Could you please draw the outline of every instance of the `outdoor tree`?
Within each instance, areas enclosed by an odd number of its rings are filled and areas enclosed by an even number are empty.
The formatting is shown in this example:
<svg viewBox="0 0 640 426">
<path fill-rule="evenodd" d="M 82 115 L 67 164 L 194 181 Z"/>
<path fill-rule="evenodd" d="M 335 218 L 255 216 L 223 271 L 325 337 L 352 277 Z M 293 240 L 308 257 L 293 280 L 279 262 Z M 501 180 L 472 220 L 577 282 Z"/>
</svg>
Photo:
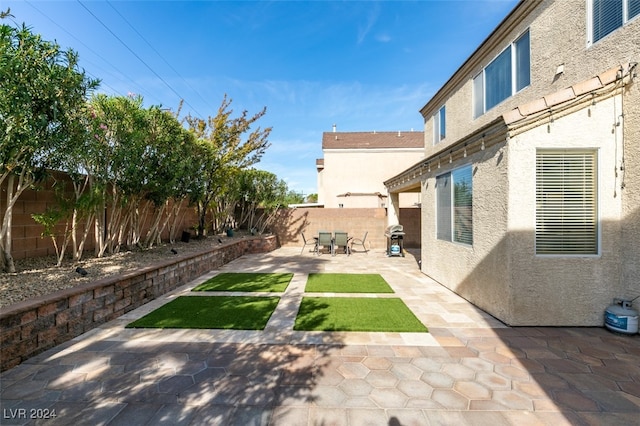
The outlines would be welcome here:
<svg viewBox="0 0 640 426">
<path fill-rule="evenodd" d="M 192 180 L 195 170 L 192 154 L 195 141 L 192 133 L 185 129 L 173 114 L 157 107 L 151 107 L 147 112 L 148 129 L 147 140 L 147 148 L 142 159 L 146 166 L 145 181 L 143 187 L 144 197 L 153 208 L 151 224 L 143 243 L 143 247 L 150 247 L 159 239 L 162 232 L 168 227 L 170 228 L 170 240 L 175 239 L 175 225 L 181 216 L 181 212 L 186 208 Z"/>
<path fill-rule="evenodd" d="M 245 109 L 239 117 L 232 117 L 233 110 L 229 109 L 232 101 L 225 96 L 219 108 L 216 116 L 205 120 L 188 115 L 185 119 L 187 124 L 197 139 L 196 156 L 193 160 L 198 162 L 199 174 L 193 188 L 192 196 L 198 212 L 198 236 L 205 236 L 207 211 L 220 212 L 215 206 L 218 196 L 223 193 L 230 180 L 237 171 L 245 169 L 259 161 L 269 145 L 268 140 L 271 128 L 251 130 L 253 125 L 266 113 L 266 108 L 250 117 Z M 215 229 L 219 230 L 224 224 L 214 215 Z"/>
<path fill-rule="evenodd" d="M 96 207 L 95 233 L 96 239 L 96 256 L 101 257 L 106 253 L 117 253 L 123 243 L 134 244 L 140 236 L 128 232 L 128 228 L 137 229 L 135 223 L 139 216 L 138 204 L 141 198 L 149 165 L 144 162 L 148 132 L 145 112 L 142 107 L 142 98 L 135 96 L 125 97 L 121 96 L 111 97 L 100 94 L 91 99 L 91 104 L 94 114 L 93 119 L 94 137 L 98 143 L 95 152 L 95 161 L 89 163 L 87 172 L 93 176 L 94 190 L 99 193 L 101 202 Z M 110 207 L 110 217 L 108 221 L 104 214 L 106 206 Z"/>
<path fill-rule="evenodd" d="M 293 190 L 291 190 L 287 192 L 286 197 L 286 204 L 299 204 L 304 203 L 304 196 L 300 193 Z"/>
<path fill-rule="evenodd" d="M 240 226 L 244 225 L 253 232 L 262 233 L 272 223 L 279 208 L 286 206 L 288 193 L 286 181 L 279 180 L 275 174 L 265 171 L 253 169 L 249 169 L 241 172 L 236 180 L 235 191 L 237 199 L 238 211 L 237 221 Z"/>
<path fill-rule="evenodd" d="M 0 269 L 11 272 L 16 271 L 12 254 L 12 212 L 18 197 L 28 188 L 44 177 L 53 160 L 54 153 L 64 152 L 69 146 L 79 140 L 76 136 L 78 131 L 77 119 L 84 111 L 87 94 L 98 85 L 98 81 L 90 79 L 78 68 L 78 55 L 71 50 L 63 50 L 55 43 L 45 41 L 26 27 L 16 28 L 2 24 L 0 31 L 0 186 L 6 188 L 6 202 L 0 218 Z"/>
</svg>

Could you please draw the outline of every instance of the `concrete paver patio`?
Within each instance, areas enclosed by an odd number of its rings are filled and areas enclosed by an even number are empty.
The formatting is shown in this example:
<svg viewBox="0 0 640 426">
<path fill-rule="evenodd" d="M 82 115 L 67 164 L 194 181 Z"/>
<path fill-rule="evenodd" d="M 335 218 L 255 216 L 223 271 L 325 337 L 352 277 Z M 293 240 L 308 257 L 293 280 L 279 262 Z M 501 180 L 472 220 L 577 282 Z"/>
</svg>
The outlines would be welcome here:
<svg viewBox="0 0 640 426">
<path fill-rule="evenodd" d="M 299 254 L 299 248 L 283 248 L 267 254 L 245 256 L 118 319 L 44 353 L 0 375 L 1 424 L 182 425 L 426 425 L 431 424 L 480 425 L 640 424 L 640 336 L 619 336 L 601 328 L 508 327 L 422 274 L 414 256 L 388 258 L 381 252 L 355 253 L 351 256 Z M 293 279 L 264 331 L 124 329 L 125 325 L 151 311 L 219 272 L 294 272 Z M 396 293 L 371 297 L 401 297 L 431 333 L 332 333 L 292 331 L 293 323 L 309 272 L 381 273 Z M 55 411 L 56 418 L 44 418 Z"/>
</svg>

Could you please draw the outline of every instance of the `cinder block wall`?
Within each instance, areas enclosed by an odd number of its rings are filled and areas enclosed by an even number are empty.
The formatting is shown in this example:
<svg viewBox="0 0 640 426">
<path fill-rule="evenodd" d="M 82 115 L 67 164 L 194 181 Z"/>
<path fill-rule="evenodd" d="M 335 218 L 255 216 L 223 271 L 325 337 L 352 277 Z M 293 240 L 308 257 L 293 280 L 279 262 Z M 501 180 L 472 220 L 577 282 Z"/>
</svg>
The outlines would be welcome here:
<svg viewBox="0 0 640 426">
<path fill-rule="evenodd" d="M 303 242 L 301 235 L 303 231 L 307 239 L 317 235 L 320 230 L 329 231 L 344 231 L 356 238 L 362 238 L 368 230 L 367 242 L 369 241 L 372 250 L 386 250 L 386 240 L 384 233 L 387 226 L 387 214 L 385 208 L 297 208 L 295 209 L 283 209 L 271 230 L 277 235 L 280 245 L 287 247 L 297 246 L 302 247 Z M 420 246 L 420 209 L 414 208 L 409 208 L 400 210 L 400 224 L 404 225 L 405 234 L 405 248 L 416 248 Z"/>
<path fill-rule="evenodd" d="M 50 237 L 42 237 L 44 227 L 38 223 L 32 218 L 32 214 L 44 213 L 48 208 L 54 208 L 58 206 L 56 191 L 64 190 L 65 197 L 73 198 L 73 188 L 70 178 L 65 173 L 53 171 L 50 178 L 40 184 L 37 190 L 27 189 L 21 194 L 13 208 L 12 227 L 12 255 L 14 259 L 55 255 L 55 250 Z M 197 218 L 194 209 L 188 209 L 178 226 L 177 236 L 179 240 L 182 231 L 197 223 Z M 0 188 L 0 210 L 3 215 L 7 205 L 7 187 L 5 182 Z M 85 250 L 93 250 L 94 246 L 93 227 L 89 231 Z M 63 223 L 59 223 L 56 227 L 56 234 L 63 235 L 65 227 Z M 143 236 L 150 227 L 150 218 L 145 218 L 148 222 L 143 225 Z M 162 236 L 163 240 L 168 240 L 170 232 L 166 228 Z M 81 221 L 79 234 L 84 230 Z M 63 240 L 58 237 L 58 245 Z"/>
<path fill-rule="evenodd" d="M 45 350 L 67 341 L 120 316 L 204 274 L 246 254 L 268 252 L 277 249 L 277 240 L 275 236 L 240 239 L 198 254 L 177 256 L 168 260 L 122 275 L 107 278 L 15 304 L 3 309 L 0 313 L 0 371 L 4 371 Z"/>
<path fill-rule="evenodd" d="M 404 240 L 404 246 L 407 248 L 421 248 L 421 208 L 401 208 L 399 214 L 399 222 L 403 227 L 405 233 Z"/>
</svg>

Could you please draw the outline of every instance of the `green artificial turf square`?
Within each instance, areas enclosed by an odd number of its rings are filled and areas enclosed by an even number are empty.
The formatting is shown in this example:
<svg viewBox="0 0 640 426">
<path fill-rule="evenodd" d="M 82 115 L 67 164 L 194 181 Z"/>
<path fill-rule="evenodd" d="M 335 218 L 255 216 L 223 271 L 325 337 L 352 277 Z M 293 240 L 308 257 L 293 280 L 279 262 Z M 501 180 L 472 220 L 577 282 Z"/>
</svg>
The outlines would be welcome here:
<svg viewBox="0 0 640 426">
<path fill-rule="evenodd" d="M 299 311 L 295 321 L 294 330 L 315 331 L 355 331 L 378 332 L 428 332 L 427 328 L 421 323 L 400 298 L 363 298 L 341 297 L 303 297 Z"/>
<path fill-rule="evenodd" d="M 192 291 L 216 291 L 239 292 L 284 292 L 293 276 L 293 273 L 222 273 L 214 277 L 195 287 Z"/>
<path fill-rule="evenodd" d="M 381 275 L 377 274 L 358 274 L 336 273 L 310 273 L 304 292 L 339 293 L 395 293 Z"/>
<path fill-rule="evenodd" d="M 181 296 L 126 326 L 126 328 L 176 328 L 209 329 L 263 330 L 279 302 L 279 297 L 218 296 L 217 296 Z"/>
</svg>

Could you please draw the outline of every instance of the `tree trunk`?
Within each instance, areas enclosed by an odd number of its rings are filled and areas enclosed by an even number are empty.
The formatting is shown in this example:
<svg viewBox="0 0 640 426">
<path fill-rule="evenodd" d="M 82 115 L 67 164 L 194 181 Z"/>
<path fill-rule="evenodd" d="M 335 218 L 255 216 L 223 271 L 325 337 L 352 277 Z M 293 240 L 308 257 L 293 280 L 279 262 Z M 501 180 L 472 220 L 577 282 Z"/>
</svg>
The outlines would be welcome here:
<svg viewBox="0 0 640 426">
<path fill-rule="evenodd" d="M 30 183 L 30 181 L 25 181 L 24 172 L 18 178 L 18 183 L 14 193 L 15 174 L 9 174 L 7 178 L 7 202 L 2 223 L 0 230 L 0 265 L 3 271 L 11 273 L 15 273 L 15 265 L 12 253 L 12 218 L 13 208 L 18 198 L 24 190 Z"/>
</svg>

